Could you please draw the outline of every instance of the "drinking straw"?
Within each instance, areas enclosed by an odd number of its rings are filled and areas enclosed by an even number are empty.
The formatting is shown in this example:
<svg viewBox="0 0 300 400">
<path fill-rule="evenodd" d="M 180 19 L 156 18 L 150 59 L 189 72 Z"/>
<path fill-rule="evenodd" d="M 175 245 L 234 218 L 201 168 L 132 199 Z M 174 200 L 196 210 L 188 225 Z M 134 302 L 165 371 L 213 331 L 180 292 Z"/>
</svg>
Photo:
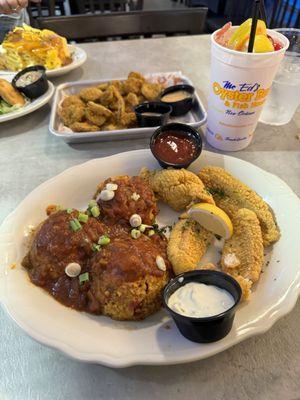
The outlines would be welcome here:
<svg viewBox="0 0 300 400">
<path fill-rule="evenodd" d="M 266 12 L 265 7 L 264 0 L 261 0 L 260 3 L 260 15 L 261 19 L 265 22 L 266 26 L 268 25 L 267 22 Z"/>
<path fill-rule="evenodd" d="M 257 25 L 258 18 L 259 12 L 260 0 L 255 0 L 254 6 L 253 9 L 252 20 L 251 29 L 248 47 L 248 52 L 251 53 L 253 52 L 254 43 Z"/>
</svg>

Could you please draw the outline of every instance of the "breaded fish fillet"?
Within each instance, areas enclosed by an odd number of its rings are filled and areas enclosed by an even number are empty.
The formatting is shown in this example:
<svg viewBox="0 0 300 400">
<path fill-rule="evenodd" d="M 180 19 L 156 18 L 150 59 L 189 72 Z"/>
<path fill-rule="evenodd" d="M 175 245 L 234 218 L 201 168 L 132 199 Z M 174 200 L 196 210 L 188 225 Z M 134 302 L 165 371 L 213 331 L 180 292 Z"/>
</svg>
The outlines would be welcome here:
<svg viewBox="0 0 300 400">
<path fill-rule="evenodd" d="M 207 166 L 200 171 L 199 176 L 207 189 L 211 192 L 218 207 L 222 209 L 232 218 L 240 208 L 246 208 L 255 212 L 259 220 L 263 236 L 264 246 L 267 246 L 274 242 L 278 241 L 280 237 L 280 232 L 272 211 L 266 202 L 255 192 L 246 185 L 220 167 L 212 166 Z"/>
<path fill-rule="evenodd" d="M 180 219 L 176 224 L 172 230 L 169 241 L 167 250 L 168 258 L 172 265 L 175 275 L 188 271 L 195 270 L 199 261 L 200 261 L 213 237 L 213 235 L 199 225 L 196 221 L 192 221 L 188 219 Z"/>
<path fill-rule="evenodd" d="M 226 241 L 223 249 L 221 261 L 222 270 L 236 278 L 242 287 L 243 293 L 243 297 L 246 298 L 249 296 L 252 283 L 256 282 L 259 278 L 264 259 L 264 252 L 262 234 L 259 221 L 256 215 L 253 211 L 243 208 L 242 207 L 234 216 L 232 220 L 234 229 L 234 233 L 230 239 Z"/>
<path fill-rule="evenodd" d="M 159 199 L 165 202 L 176 211 L 179 211 L 187 208 L 192 202 L 206 202 L 211 204 L 215 204 L 213 198 L 206 190 L 201 180 L 193 173 L 185 169 L 167 169 L 151 171 L 144 167 L 140 172 L 140 177 L 148 181 L 152 189 Z"/>
</svg>

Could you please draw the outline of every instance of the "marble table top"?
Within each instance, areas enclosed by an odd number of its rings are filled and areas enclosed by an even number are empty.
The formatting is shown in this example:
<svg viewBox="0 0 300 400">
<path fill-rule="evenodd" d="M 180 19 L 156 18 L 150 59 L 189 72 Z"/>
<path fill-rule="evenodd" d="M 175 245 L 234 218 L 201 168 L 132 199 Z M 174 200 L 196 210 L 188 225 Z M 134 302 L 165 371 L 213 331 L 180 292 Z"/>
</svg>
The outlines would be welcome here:
<svg viewBox="0 0 300 400">
<path fill-rule="evenodd" d="M 184 365 L 156 367 L 140 366 L 117 370 L 100 366 L 80 363 L 35 342 L 19 329 L 1 309 L 0 312 L 0 400 L 28 400 L 131 399 L 162 399 L 251 400 L 300 400 L 300 301 L 293 311 L 279 321 L 264 335 L 251 338 L 220 354 L 208 359 Z M 148 146 L 148 139 L 128 141 L 68 145 L 48 133 L 50 105 L 46 105 L 42 109 L 27 116 L 0 125 L 0 223 L 17 205 L 36 186 L 67 168 L 90 159 Z M 143 73 L 180 70 L 192 80 L 205 105 L 208 90 L 210 66 L 210 51 L 209 36 L 194 36 L 94 43 L 81 45 L 88 52 L 88 60 L 84 66 L 62 77 L 52 80 L 56 84 L 71 81 L 125 76 L 130 70 L 137 70 Z M 252 143 L 246 150 L 234 153 L 234 156 L 251 162 L 283 179 L 300 196 L 300 132 L 300 109 L 288 125 L 276 127 L 259 124 Z M 207 144 L 205 148 L 214 151 Z"/>
</svg>

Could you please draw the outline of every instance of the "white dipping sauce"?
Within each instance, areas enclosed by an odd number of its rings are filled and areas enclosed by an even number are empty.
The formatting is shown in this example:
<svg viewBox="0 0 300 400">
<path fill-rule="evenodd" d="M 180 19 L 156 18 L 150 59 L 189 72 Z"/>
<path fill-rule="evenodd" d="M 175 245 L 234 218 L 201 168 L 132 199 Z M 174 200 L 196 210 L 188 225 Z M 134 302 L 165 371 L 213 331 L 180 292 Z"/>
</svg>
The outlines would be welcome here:
<svg viewBox="0 0 300 400">
<path fill-rule="evenodd" d="M 214 316 L 222 313 L 232 307 L 235 302 L 233 296 L 226 290 L 213 285 L 208 285 L 194 282 L 190 282 L 176 290 L 170 297 L 168 301 L 168 305 L 171 309 L 179 314 L 190 317 L 194 317 L 197 318 Z"/>
</svg>

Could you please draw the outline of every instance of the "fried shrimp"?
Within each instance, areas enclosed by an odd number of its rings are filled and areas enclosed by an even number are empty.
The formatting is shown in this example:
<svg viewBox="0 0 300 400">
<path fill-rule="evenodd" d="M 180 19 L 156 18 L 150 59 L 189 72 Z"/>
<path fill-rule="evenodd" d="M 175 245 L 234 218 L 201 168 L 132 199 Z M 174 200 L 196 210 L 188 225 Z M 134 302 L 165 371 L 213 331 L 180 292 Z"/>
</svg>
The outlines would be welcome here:
<svg viewBox="0 0 300 400">
<path fill-rule="evenodd" d="M 201 180 L 193 173 L 185 169 L 166 169 L 154 171 L 150 171 L 144 167 L 140 172 L 140 176 L 147 181 L 148 181 L 152 189 L 159 199 L 165 202 L 176 211 L 179 211 L 185 209 L 193 203 L 196 202 L 206 202 L 211 204 L 215 204 L 213 198 L 206 190 Z"/>
<path fill-rule="evenodd" d="M 212 193 L 217 206 L 222 209 L 232 218 L 240 208 L 246 208 L 255 212 L 259 220 L 265 247 L 279 240 L 280 236 L 280 232 L 273 213 L 267 203 L 255 192 L 246 185 L 221 168 L 214 166 L 207 166 L 200 171 L 199 176 L 208 190 Z"/>
<path fill-rule="evenodd" d="M 208 245 L 212 241 L 213 235 L 202 227 L 195 221 L 193 221 L 183 218 L 178 221 L 173 228 L 170 237 L 167 250 L 168 257 L 172 265 L 175 275 L 196 269 L 200 260 L 205 253 Z"/>
<path fill-rule="evenodd" d="M 259 278 L 264 258 L 264 252 L 262 234 L 259 221 L 256 215 L 253 211 L 243 208 L 242 207 L 234 216 L 232 220 L 234 228 L 234 232 L 231 238 L 226 241 L 223 249 L 221 262 L 222 270 L 235 278 L 238 277 L 243 291 L 243 296 L 245 299 L 249 296 L 252 283 L 256 282 Z"/>
<path fill-rule="evenodd" d="M 95 101 L 100 100 L 101 97 L 103 93 L 101 90 L 95 87 L 92 87 L 83 89 L 79 92 L 79 96 L 83 101 L 87 102 L 91 101 Z"/>
</svg>

